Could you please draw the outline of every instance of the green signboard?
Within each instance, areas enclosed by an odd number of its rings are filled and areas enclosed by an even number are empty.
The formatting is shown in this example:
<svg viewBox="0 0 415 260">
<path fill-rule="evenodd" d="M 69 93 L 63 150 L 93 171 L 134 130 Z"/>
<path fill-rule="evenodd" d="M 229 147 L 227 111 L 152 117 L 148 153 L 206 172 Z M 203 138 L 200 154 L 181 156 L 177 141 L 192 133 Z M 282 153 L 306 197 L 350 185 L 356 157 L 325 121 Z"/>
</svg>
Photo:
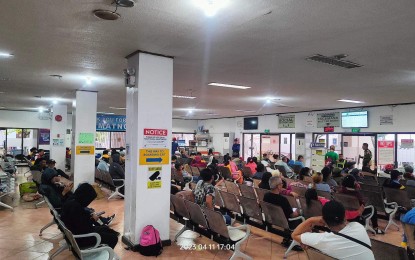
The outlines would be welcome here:
<svg viewBox="0 0 415 260">
<path fill-rule="evenodd" d="M 270 129 L 265 129 L 264 132 L 268 134 L 269 132 L 270 134 Z"/>
<path fill-rule="evenodd" d="M 79 133 L 79 138 L 78 143 L 81 144 L 93 144 L 95 143 L 94 134 L 92 133 Z"/>
<path fill-rule="evenodd" d="M 359 133 L 360 132 L 360 128 L 352 128 L 352 132 L 355 133 Z"/>
</svg>

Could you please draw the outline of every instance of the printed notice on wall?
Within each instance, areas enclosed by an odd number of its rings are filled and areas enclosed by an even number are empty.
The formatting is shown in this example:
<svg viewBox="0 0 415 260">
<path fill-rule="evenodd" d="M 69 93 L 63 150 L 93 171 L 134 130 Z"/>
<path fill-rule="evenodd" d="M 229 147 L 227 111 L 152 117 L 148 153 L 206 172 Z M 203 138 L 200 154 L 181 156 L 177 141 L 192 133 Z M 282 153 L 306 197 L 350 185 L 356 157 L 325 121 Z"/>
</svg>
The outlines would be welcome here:
<svg viewBox="0 0 415 260">
<path fill-rule="evenodd" d="M 378 141 L 378 165 L 394 164 L 394 150 L 395 142 L 393 141 Z"/>
<path fill-rule="evenodd" d="M 64 146 L 64 139 L 53 139 L 53 143 L 52 141 L 53 146 Z"/>
<path fill-rule="evenodd" d="M 324 128 L 325 126 L 340 127 L 340 113 L 338 112 L 333 112 L 329 113 L 318 113 L 317 116 L 317 127 L 320 128 Z"/>
<path fill-rule="evenodd" d="M 80 144 L 93 144 L 95 143 L 94 134 L 95 133 L 79 133 L 79 137 L 78 142 Z"/>
<path fill-rule="evenodd" d="M 380 125 L 393 125 L 393 115 L 387 115 L 385 116 L 380 116 Z"/>
<path fill-rule="evenodd" d="M 278 118 L 278 128 L 295 128 L 295 115 L 279 115 Z"/>
<path fill-rule="evenodd" d="M 153 129 L 145 128 L 144 131 L 144 135 L 143 146 L 146 148 L 168 148 L 170 144 L 170 143 L 167 138 L 168 133 L 168 129 Z"/>
<path fill-rule="evenodd" d="M 162 183 L 161 178 L 162 166 L 149 166 L 148 168 L 147 175 L 148 173 L 147 188 L 150 189 L 157 189 L 161 188 Z"/>
<path fill-rule="evenodd" d="M 414 139 L 401 139 L 401 144 L 399 148 L 402 149 L 410 149 L 414 148 Z"/>
</svg>

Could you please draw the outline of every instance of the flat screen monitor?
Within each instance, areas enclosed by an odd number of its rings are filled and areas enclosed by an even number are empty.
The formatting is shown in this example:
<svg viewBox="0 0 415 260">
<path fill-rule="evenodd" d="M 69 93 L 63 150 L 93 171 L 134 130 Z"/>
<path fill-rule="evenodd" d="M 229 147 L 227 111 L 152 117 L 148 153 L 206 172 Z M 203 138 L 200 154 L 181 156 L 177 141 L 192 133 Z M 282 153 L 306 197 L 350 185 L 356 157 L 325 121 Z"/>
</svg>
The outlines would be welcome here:
<svg viewBox="0 0 415 260">
<path fill-rule="evenodd" d="M 186 146 L 186 140 L 178 140 L 178 145 L 181 146 Z"/>
<path fill-rule="evenodd" d="M 355 112 L 342 112 L 342 127 L 345 128 L 364 128 L 368 127 L 368 111 L 357 111 Z"/>
<path fill-rule="evenodd" d="M 258 128 L 258 117 L 251 117 L 247 118 L 244 118 L 244 130 L 257 130 Z"/>
</svg>

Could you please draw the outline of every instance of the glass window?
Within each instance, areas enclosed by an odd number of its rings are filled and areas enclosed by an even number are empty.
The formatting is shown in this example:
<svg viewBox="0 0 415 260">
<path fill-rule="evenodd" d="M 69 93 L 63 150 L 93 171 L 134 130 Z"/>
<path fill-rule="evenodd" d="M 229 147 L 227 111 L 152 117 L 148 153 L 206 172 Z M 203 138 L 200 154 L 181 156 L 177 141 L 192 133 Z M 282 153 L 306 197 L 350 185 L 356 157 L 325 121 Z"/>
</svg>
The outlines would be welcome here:
<svg viewBox="0 0 415 260">
<path fill-rule="evenodd" d="M 290 140 L 291 134 L 281 134 L 280 145 L 281 143 L 281 152 L 280 150 L 281 155 L 288 156 L 291 160 L 291 150 L 290 152 L 291 146 L 291 142 Z"/>
<path fill-rule="evenodd" d="M 22 129 L 7 129 L 7 153 L 10 154 L 14 155 L 21 154 L 22 152 Z"/>
<path fill-rule="evenodd" d="M 179 146 L 190 146 L 190 142 L 191 140 L 195 140 L 195 135 L 192 133 L 173 133 L 172 136 L 172 138 L 176 138 L 179 144 Z"/>
<path fill-rule="evenodd" d="M 32 147 L 37 147 L 37 143 L 38 131 L 37 129 L 23 129 L 23 153 L 24 155 L 28 155 Z"/>
<path fill-rule="evenodd" d="M 111 132 L 111 148 L 117 148 L 124 147 L 126 146 L 125 141 L 126 137 L 126 133 L 124 132 Z"/>
<path fill-rule="evenodd" d="M 265 153 L 269 154 L 267 155 L 279 154 L 279 146 L 280 136 L 278 135 L 262 135 L 261 138 L 261 155 Z"/>
<path fill-rule="evenodd" d="M 96 136 L 95 145 L 96 148 L 106 148 L 106 149 L 110 148 L 110 132 L 96 132 Z"/>
<path fill-rule="evenodd" d="M 0 129 L 0 155 L 4 155 L 6 152 L 6 129 Z"/>
<path fill-rule="evenodd" d="M 407 165 L 412 165 L 413 167 L 415 160 L 415 150 L 414 146 L 415 134 L 398 134 L 397 137 L 398 144 L 397 145 L 397 158 L 398 166 L 401 167 Z"/>
</svg>

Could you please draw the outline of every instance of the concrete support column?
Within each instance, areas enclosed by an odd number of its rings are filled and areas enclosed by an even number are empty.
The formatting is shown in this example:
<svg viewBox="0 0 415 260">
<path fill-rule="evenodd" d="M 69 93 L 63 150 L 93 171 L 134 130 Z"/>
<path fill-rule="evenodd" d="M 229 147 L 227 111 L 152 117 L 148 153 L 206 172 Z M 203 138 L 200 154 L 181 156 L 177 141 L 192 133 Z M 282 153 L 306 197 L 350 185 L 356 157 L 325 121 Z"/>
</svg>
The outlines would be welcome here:
<svg viewBox="0 0 415 260">
<path fill-rule="evenodd" d="M 97 92 L 87 91 L 82 91 L 78 90 L 76 93 L 76 100 L 73 104 L 73 110 L 72 123 L 73 127 L 72 138 L 72 166 L 74 177 L 74 185 L 75 189 L 80 183 L 87 182 L 91 184 L 94 182 L 95 174 L 95 146 L 96 124 L 97 100 Z"/>
<path fill-rule="evenodd" d="M 129 72 L 135 71 L 135 75 L 130 77 L 128 81 L 129 86 L 126 93 L 127 106 L 126 157 L 125 215 L 124 226 L 124 241 L 128 240 L 135 245 L 139 243 L 141 230 L 147 225 L 152 225 L 160 231 L 161 240 L 169 242 L 169 217 L 171 169 L 170 167 L 172 116 L 173 70 L 173 58 L 139 51 L 127 56 Z"/>
</svg>

